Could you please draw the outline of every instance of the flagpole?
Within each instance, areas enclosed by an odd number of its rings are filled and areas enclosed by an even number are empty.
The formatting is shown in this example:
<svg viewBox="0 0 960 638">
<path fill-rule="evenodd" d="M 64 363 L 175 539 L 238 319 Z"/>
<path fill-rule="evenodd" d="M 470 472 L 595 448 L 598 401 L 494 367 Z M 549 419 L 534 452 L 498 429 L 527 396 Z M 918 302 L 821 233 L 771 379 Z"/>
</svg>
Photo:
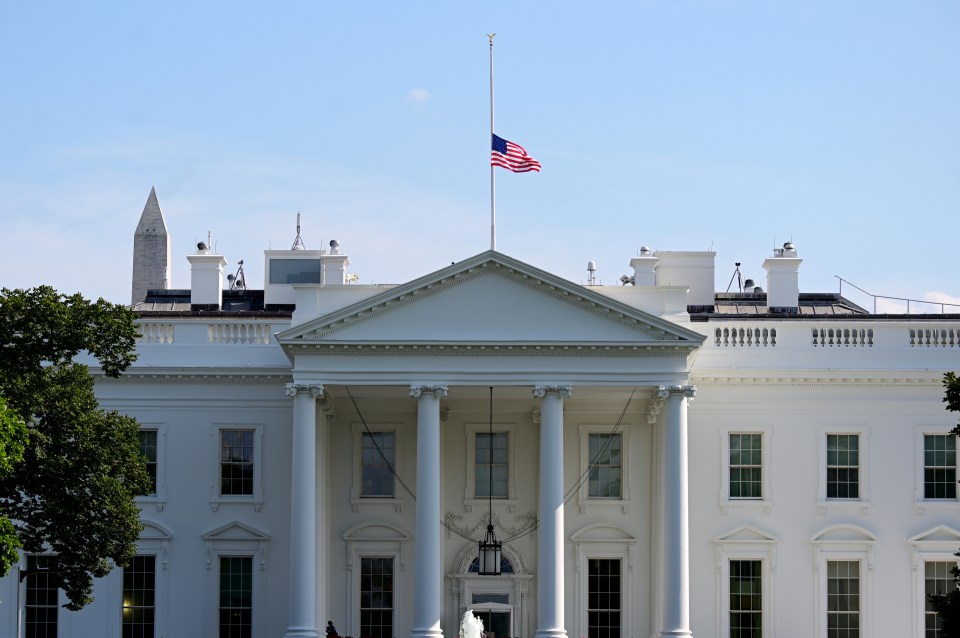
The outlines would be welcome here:
<svg viewBox="0 0 960 638">
<path fill-rule="evenodd" d="M 493 40 L 496 33 L 488 34 L 490 51 L 490 135 L 489 139 L 491 143 L 494 135 L 494 83 L 493 50 Z M 496 250 L 495 201 L 495 166 L 491 163 L 490 169 L 491 211 L 490 250 Z"/>
</svg>

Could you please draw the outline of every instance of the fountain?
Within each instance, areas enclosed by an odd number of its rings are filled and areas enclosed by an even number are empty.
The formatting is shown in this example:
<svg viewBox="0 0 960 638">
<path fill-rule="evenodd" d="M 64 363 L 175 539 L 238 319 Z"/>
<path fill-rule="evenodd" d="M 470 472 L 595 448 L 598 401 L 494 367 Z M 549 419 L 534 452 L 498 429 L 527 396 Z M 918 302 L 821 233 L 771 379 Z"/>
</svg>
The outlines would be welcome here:
<svg viewBox="0 0 960 638">
<path fill-rule="evenodd" d="M 484 632 L 483 623 L 481 619 L 477 617 L 468 609 L 464 614 L 460 626 L 459 638 L 483 638 Z"/>
</svg>

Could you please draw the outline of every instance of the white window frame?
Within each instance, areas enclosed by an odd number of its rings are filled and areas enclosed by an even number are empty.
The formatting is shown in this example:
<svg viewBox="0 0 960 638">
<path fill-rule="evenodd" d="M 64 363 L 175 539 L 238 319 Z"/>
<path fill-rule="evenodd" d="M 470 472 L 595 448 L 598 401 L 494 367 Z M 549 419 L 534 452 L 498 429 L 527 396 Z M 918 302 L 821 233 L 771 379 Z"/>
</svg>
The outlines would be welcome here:
<svg viewBox="0 0 960 638">
<path fill-rule="evenodd" d="M 476 434 L 488 434 L 490 430 L 490 424 L 469 423 L 465 425 L 466 462 L 464 466 L 467 470 L 464 498 L 464 507 L 469 514 L 475 506 L 485 510 L 488 504 L 488 498 L 476 498 Z M 516 433 L 517 427 L 515 423 L 493 423 L 493 434 L 506 433 L 508 449 L 508 498 L 492 498 L 497 504 L 506 506 L 509 512 L 515 513 L 518 503 L 516 480 Z"/>
<path fill-rule="evenodd" d="M 729 513 L 730 508 L 762 509 L 764 514 L 771 514 L 774 505 L 773 490 L 773 465 L 772 458 L 773 437 L 772 428 L 768 426 L 749 426 L 721 428 L 721 439 L 720 446 L 721 450 L 720 505 L 721 513 L 725 514 Z M 745 498 L 730 498 L 730 436 L 734 434 L 760 434 L 762 442 L 761 499 Z"/>
<path fill-rule="evenodd" d="M 362 459 L 363 435 L 368 432 L 368 428 L 362 423 L 353 423 L 352 428 L 353 452 L 353 462 L 351 494 L 351 505 L 354 512 L 359 512 L 362 505 L 389 505 L 394 507 L 395 511 L 400 512 L 405 501 L 401 487 L 396 477 L 401 476 L 401 471 L 403 454 L 401 450 L 402 437 L 400 424 L 396 423 L 385 423 L 369 424 L 369 433 L 393 433 L 395 449 L 394 470 L 394 495 L 390 497 L 366 497 L 362 495 Z"/>
<path fill-rule="evenodd" d="M 262 490 L 262 483 L 265 472 L 263 465 L 263 435 L 264 429 L 262 423 L 249 423 L 232 422 L 215 424 L 211 434 L 214 457 L 211 508 L 215 513 L 223 504 L 251 504 L 256 512 L 261 511 L 263 505 Z M 253 493 L 248 495 L 224 495 L 220 493 L 221 469 L 221 435 L 222 431 L 252 431 L 254 442 L 253 466 L 254 470 L 253 485 Z"/>
<path fill-rule="evenodd" d="M 925 444 L 924 437 L 932 435 L 941 436 L 953 436 L 950 432 L 952 425 L 948 423 L 939 423 L 930 425 L 923 425 L 915 428 L 915 443 L 916 447 L 915 458 L 916 469 L 915 474 L 915 506 L 917 515 L 921 515 L 929 508 L 937 509 L 948 508 L 955 508 L 960 500 L 960 486 L 958 484 L 957 497 L 952 499 L 925 499 L 925 479 L 924 475 L 925 463 Z M 957 478 L 960 479 L 960 441 L 958 441 L 957 468 Z"/>
<path fill-rule="evenodd" d="M 27 579 L 19 580 L 19 578 L 13 579 L 13 570 L 6 576 L 15 582 L 18 588 L 17 611 L 17 636 L 26 636 L 26 604 L 27 598 L 26 593 L 27 583 Z M 63 619 L 60 610 L 65 597 L 62 589 L 57 589 L 57 634 L 62 635 L 65 629 L 63 625 Z M 35 553 L 25 553 L 21 552 L 21 558 L 17 572 L 18 576 L 22 570 L 26 570 L 29 564 L 28 559 L 29 556 L 55 556 L 55 554 L 49 552 Z"/>
<path fill-rule="evenodd" d="M 407 594 L 406 580 L 407 572 L 406 558 L 412 538 L 403 530 L 390 524 L 373 522 L 357 525 L 342 535 L 347 544 L 346 608 L 352 610 L 347 626 L 341 635 L 360 636 L 360 609 L 361 559 L 365 557 L 392 557 L 394 561 L 394 590 L 393 611 L 394 633 L 399 636 L 409 634 L 405 614 L 410 603 Z"/>
<path fill-rule="evenodd" d="M 202 635 L 211 636 L 219 636 L 219 565 L 221 557 L 237 556 L 252 557 L 253 592 L 252 599 L 252 635 L 257 636 L 264 635 L 267 625 L 268 610 L 266 604 L 267 597 L 264 591 L 266 584 L 265 572 L 268 552 L 267 547 L 271 538 L 266 534 L 239 522 L 234 521 L 202 535 L 206 548 L 206 576 L 204 588 L 203 625 L 207 629 Z"/>
<path fill-rule="evenodd" d="M 581 513 L 587 513 L 590 507 L 619 507 L 624 514 L 629 514 L 631 506 L 630 477 L 631 462 L 630 449 L 630 441 L 631 423 L 623 422 L 614 432 L 615 424 L 583 424 L 579 425 L 580 449 L 580 462 L 578 475 L 583 476 L 587 472 L 591 462 L 589 444 L 590 434 L 600 434 L 604 435 L 617 434 L 621 435 L 621 494 L 619 498 L 611 497 L 598 498 L 589 496 L 589 476 L 585 476 L 578 491 L 578 503 Z"/>
<path fill-rule="evenodd" d="M 157 465 L 156 490 L 155 494 L 135 497 L 136 502 L 143 508 L 150 506 L 156 507 L 157 511 L 163 511 L 167 501 L 166 494 L 166 473 L 165 469 L 167 449 L 167 424 L 163 422 L 141 422 L 140 431 L 151 430 L 157 432 Z"/>
<path fill-rule="evenodd" d="M 870 476 L 871 466 L 870 443 L 870 428 L 866 426 L 837 425 L 821 427 L 818 432 L 818 478 L 817 505 L 819 514 L 823 515 L 832 509 L 858 509 L 862 515 L 866 515 L 872 506 L 871 483 Z M 859 467 L 858 465 L 859 499 L 849 499 L 827 498 L 827 435 L 858 435 Z"/>
<path fill-rule="evenodd" d="M 775 573 L 777 564 L 779 540 L 766 532 L 749 526 L 742 526 L 713 538 L 716 554 L 717 590 L 721 599 L 717 609 L 716 636 L 730 636 L 730 561 L 735 560 L 757 560 L 761 562 L 762 635 L 773 636 L 776 625 L 776 607 Z"/>
<path fill-rule="evenodd" d="M 866 529 L 853 525 L 834 525 L 823 530 L 811 539 L 815 549 L 816 589 L 817 638 L 827 638 L 827 563 L 831 561 L 859 561 L 860 638 L 868 638 L 873 635 L 871 620 L 873 616 L 872 576 L 874 569 L 874 546 L 877 538 Z"/>
<path fill-rule="evenodd" d="M 960 531 L 943 525 L 939 525 L 915 536 L 909 540 L 912 549 L 913 585 L 912 590 L 913 600 L 912 611 L 913 615 L 912 630 L 912 638 L 925 638 L 925 615 L 926 603 L 924 566 L 926 562 L 951 562 L 955 564 L 960 564 L 955 553 L 960 545 Z"/>
<path fill-rule="evenodd" d="M 167 528 L 155 521 L 142 518 L 143 530 L 137 542 L 137 555 L 153 555 L 156 560 L 154 603 L 155 613 L 154 626 L 155 636 L 166 636 L 168 631 L 167 621 L 169 614 L 168 572 L 169 550 L 172 534 Z M 120 577 L 117 583 L 116 596 L 122 596 L 123 586 L 121 569 L 116 571 L 120 572 Z M 116 636 L 122 635 L 122 620 L 118 620 L 116 628 Z"/>
<path fill-rule="evenodd" d="M 638 616 L 639 606 L 631 603 L 636 593 L 634 586 L 634 569 L 637 558 L 636 554 L 637 538 L 623 528 L 605 523 L 594 523 L 586 526 L 572 535 L 570 539 L 574 542 L 575 568 L 574 594 L 576 603 L 574 623 L 578 633 L 573 635 L 587 636 L 589 619 L 588 607 L 589 583 L 589 559 L 619 559 L 621 563 L 621 636 L 625 637 L 639 635 L 640 620 Z"/>
</svg>

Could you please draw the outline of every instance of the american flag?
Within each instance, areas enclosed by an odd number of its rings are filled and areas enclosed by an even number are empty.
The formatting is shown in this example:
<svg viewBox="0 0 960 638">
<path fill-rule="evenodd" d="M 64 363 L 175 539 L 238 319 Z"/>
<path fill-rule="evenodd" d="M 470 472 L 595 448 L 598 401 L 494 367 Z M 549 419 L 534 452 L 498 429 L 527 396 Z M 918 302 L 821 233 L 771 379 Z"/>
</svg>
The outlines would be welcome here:
<svg viewBox="0 0 960 638">
<path fill-rule="evenodd" d="M 491 165 L 505 168 L 513 172 L 541 171 L 541 163 L 529 156 L 521 146 L 492 134 Z"/>
</svg>

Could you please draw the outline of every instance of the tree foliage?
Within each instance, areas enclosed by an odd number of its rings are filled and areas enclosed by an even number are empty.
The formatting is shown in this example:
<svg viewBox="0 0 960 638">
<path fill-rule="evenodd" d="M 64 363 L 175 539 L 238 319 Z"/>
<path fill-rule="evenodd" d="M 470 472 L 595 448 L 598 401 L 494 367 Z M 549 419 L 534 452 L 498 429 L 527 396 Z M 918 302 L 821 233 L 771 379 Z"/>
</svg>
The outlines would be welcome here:
<svg viewBox="0 0 960 638">
<path fill-rule="evenodd" d="M 79 295 L 65 296 L 46 286 L 28 290 L 0 291 L 0 396 L 7 403 L 0 442 L 13 441 L 0 451 L 8 466 L 6 474 L 0 461 L 0 572 L 9 571 L 12 547 L 4 544 L 3 519 L 13 524 L 7 529 L 26 553 L 50 551 L 57 555 L 57 570 L 52 575 L 67 595 L 69 609 L 78 609 L 92 600 L 93 578 L 107 575 L 112 563 L 126 565 L 134 554 L 141 527 L 134 497 L 148 492 L 150 483 L 139 448 L 138 423 L 132 418 L 100 409 L 94 394 L 94 380 L 87 366 L 73 359 L 85 352 L 95 357 L 103 374 L 115 378 L 133 362 L 137 332 L 132 311 L 101 299 L 93 303 Z"/>
<path fill-rule="evenodd" d="M 939 626 L 941 634 L 948 637 L 960 636 L 960 570 L 955 565 L 951 571 L 954 578 L 954 587 L 948 592 L 929 595 L 931 607 L 938 614 Z M 960 380 L 954 372 L 946 372 L 943 378 L 943 384 L 945 391 L 943 402 L 947 404 L 945 409 L 952 412 L 960 412 Z M 960 437 L 960 422 L 950 432 L 956 436 Z"/>
</svg>

